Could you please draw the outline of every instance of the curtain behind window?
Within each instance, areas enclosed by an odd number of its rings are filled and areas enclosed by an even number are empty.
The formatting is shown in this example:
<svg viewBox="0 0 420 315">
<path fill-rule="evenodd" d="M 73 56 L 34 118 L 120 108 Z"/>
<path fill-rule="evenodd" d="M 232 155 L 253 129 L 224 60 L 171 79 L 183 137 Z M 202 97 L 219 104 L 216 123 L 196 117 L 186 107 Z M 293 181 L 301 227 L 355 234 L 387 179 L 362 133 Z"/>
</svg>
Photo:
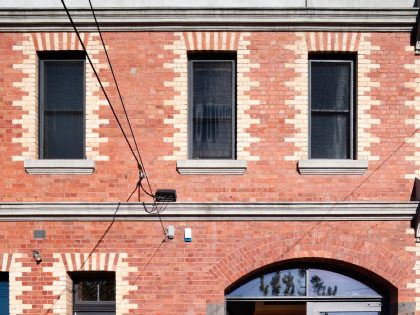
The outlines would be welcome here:
<svg viewBox="0 0 420 315">
<path fill-rule="evenodd" d="M 233 62 L 227 61 L 194 61 L 192 64 L 192 136 L 192 159 L 233 159 L 233 154 L 234 102 L 234 95 L 233 76 L 234 66 Z"/>
<path fill-rule="evenodd" d="M 351 105 L 351 62 L 337 62 L 311 61 L 311 158 L 338 159 L 347 159 L 351 158 Z"/>
</svg>

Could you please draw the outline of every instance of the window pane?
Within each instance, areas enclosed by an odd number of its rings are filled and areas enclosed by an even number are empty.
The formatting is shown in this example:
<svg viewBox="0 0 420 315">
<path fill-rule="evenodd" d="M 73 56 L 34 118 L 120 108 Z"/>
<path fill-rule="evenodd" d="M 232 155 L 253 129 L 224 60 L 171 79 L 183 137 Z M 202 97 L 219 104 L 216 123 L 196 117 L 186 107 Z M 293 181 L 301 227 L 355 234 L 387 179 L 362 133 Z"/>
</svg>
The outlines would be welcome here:
<svg viewBox="0 0 420 315">
<path fill-rule="evenodd" d="M 98 289 L 98 282 L 96 281 L 83 281 L 78 284 L 78 300 L 81 301 L 97 301 L 98 299 L 98 293 L 97 295 Z"/>
<path fill-rule="evenodd" d="M 346 159 L 350 158 L 350 137 L 349 114 L 325 113 L 312 113 L 311 122 L 311 158 L 338 159 Z"/>
<path fill-rule="evenodd" d="M 84 143 L 84 125 L 83 120 L 84 118 L 83 113 L 47 112 L 46 111 L 44 119 L 44 159 L 79 159 L 84 157 L 83 149 Z"/>
<path fill-rule="evenodd" d="M 9 313 L 9 283 L 7 279 L 7 274 L 1 273 L 0 276 L 0 315 L 8 315 Z"/>
<path fill-rule="evenodd" d="M 227 159 L 232 158 L 233 144 L 232 138 L 233 128 L 233 89 L 232 80 L 234 71 L 232 62 L 201 62 L 193 61 L 193 68 L 192 101 L 192 158 Z"/>
<path fill-rule="evenodd" d="M 113 280 L 110 280 L 106 281 L 100 281 L 99 283 L 100 287 L 99 294 L 99 300 L 102 301 L 115 301 L 115 281 Z"/>
<path fill-rule="evenodd" d="M 377 292 L 360 282 L 344 275 L 324 270 L 313 269 L 309 269 L 308 275 L 310 288 L 307 293 L 311 296 L 325 296 L 348 297 L 382 297 Z"/>
<path fill-rule="evenodd" d="M 62 111 L 83 110 L 84 98 L 84 61 L 44 61 L 44 102 L 45 110 L 58 110 Z"/>
<path fill-rule="evenodd" d="M 347 62 L 311 62 L 311 109 L 334 110 L 350 110 L 351 80 L 351 63 Z"/>
<path fill-rule="evenodd" d="M 228 296 L 231 297 L 261 297 L 268 296 L 266 297 L 281 296 L 306 296 L 306 273 L 305 269 L 289 269 L 287 270 L 283 270 L 266 274 L 255 278 L 231 292 Z"/>
<path fill-rule="evenodd" d="M 88 281 L 83 281 L 79 282 L 78 287 L 78 301 L 115 301 L 115 280 L 104 280 L 100 281 L 90 280 L 92 281 L 86 280 Z"/>
</svg>

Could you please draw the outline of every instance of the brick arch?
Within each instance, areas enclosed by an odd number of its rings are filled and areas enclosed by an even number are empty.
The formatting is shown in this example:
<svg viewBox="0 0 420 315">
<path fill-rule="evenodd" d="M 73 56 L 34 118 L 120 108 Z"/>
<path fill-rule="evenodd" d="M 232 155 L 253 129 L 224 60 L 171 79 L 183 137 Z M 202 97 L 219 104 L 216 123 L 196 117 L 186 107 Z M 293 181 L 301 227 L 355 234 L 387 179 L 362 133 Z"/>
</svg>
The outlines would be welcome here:
<svg viewBox="0 0 420 315">
<path fill-rule="evenodd" d="M 36 51 L 46 51 L 57 50 L 55 51 L 64 50 L 82 50 L 82 46 L 79 41 L 75 33 L 33 33 L 31 34 L 34 46 Z M 98 36 L 97 34 L 83 33 L 79 33 L 85 47 L 87 47 L 90 39 L 93 36 Z"/>
<path fill-rule="evenodd" d="M 91 253 L 93 254 L 85 253 L 64 253 L 66 254 L 61 254 L 61 258 L 67 271 L 116 271 L 117 264 L 120 259 L 119 254 L 113 253 Z"/>
<path fill-rule="evenodd" d="M 13 257 L 13 254 L 3 253 L 4 254 L 0 254 L 0 271 L 3 272 L 8 272 L 10 269 Z"/>
<path fill-rule="evenodd" d="M 185 41 L 185 45 L 188 50 L 206 50 L 213 51 L 211 50 L 228 51 L 237 51 L 241 34 L 237 32 L 184 32 L 183 35 Z"/>
<path fill-rule="evenodd" d="M 116 315 L 130 314 L 133 310 L 138 308 L 138 305 L 129 298 L 139 289 L 139 285 L 133 284 L 129 281 L 130 275 L 138 273 L 138 268 L 129 264 L 128 253 L 86 253 L 53 253 L 53 264 L 43 266 L 43 272 L 51 275 L 53 281 L 43 286 L 43 291 L 48 293 L 51 298 L 48 303 L 45 303 L 44 308 L 50 313 L 56 315 L 67 315 L 72 314 L 70 305 L 72 304 L 72 282 L 68 273 L 76 271 L 110 271 L 115 272 L 116 288 Z"/>
<path fill-rule="evenodd" d="M 359 48 L 359 45 L 361 37 L 361 33 L 343 32 L 306 32 L 305 35 L 305 40 L 308 51 L 328 51 L 351 52 L 357 52 Z"/>
<path fill-rule="evenodd" d="M 360 243 L 354 242 L 352 247 L 342 245 L 342 241 L 338 236 L 327 241 L 328 237 L 324 237 L 324 242 L 319 242 L 315 245 L 310 236 L 306 236 L 293 246 L 289 246 L 284 242 L 279 241 L 281 238 L 268 242 L 262 242 L 259 244 L 249 244 L 237 249 L 224 257 L 209 270 L 209 273 L 219 288 L 224 290 L 230 287 L 235 283 L 251 274 L 268 266 L 291 260 L 301 260 L 307 262 L 312 260 L 318 262 L 322 260 L 355 267 L 375 275 L 377 279 L 382 279 L 390 285 L 398 289 L 408 290 L 397 286 L 402 283 L 407 283 L 406 279 L 412 273 L 413 263 L 409 253 L 405 253 L 397 256 L 394 251 L 383 247 L 374 255 L 366 248 L 361 250 Z M 375 246 L 369 246 L 370 249 L 375 250 Z M 366 244 L 370 241 L 365 240 Z M 400 280 L 404 277 L 404 281 Z"/>
</svg>

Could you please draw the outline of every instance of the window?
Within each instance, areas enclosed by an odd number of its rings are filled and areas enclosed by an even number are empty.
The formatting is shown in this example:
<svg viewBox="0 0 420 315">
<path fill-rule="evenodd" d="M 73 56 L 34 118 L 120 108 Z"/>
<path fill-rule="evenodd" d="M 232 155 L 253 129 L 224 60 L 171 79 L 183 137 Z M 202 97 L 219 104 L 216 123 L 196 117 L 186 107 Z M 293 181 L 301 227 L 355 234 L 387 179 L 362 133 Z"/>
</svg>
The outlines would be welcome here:
<svg viewBox="0 0 420 315">
<path fill-rule="evenodd" d="M 321 55 L 315 54 L 310 56 L 309 65 L 309 74 L 310 82 L 309 86 L 310 112 L 310 150 L 309 157 L 312 159 L 355 159 L 354 144 L 355 133 L 354 122 L 354 80 L 354 76 L 355 58 L 350 55 Z"/>
<path fill-rule="evenodd" d="M 269 314 L 288 315 L 292 314 L 301 315 L 382 315 L 386 314 L 389 303 L 386 293 L 386 289 L 380 287 L 376 284 L 371 283 L 367 284 L 366 281 L 372 282 L 364 275 L 353 274 L 343 270 L 345 273 L 325 269 L 320 266 L 301 265 L 288 268 L 275 268 L 264 271 L 250 277 L 231 288 L 226 293 L 226 314 L 233 315 L 246 315 Z"/>
<path fill-rule="evenodd" d="M 0 272 L 0 315 L 8 315 L 9 313 L 9 280 L 8 273 L 6 272 Z"/>
<path fill-rule="evenodd" d="M 236 151 L 236 128 L 235 124 L 236 102 L 236 82 L 235 78 L 236 68 L 235 55 L 231 54 L 213 54 L 209 55 L 195 54 L 189 55 L 189 159 L 235 159 Z"/>
<path fill-rule="evenodd" d="M 40 150 L 39 155 L 41 159 L 84 159 L 85 155 L 85 124 L 84 120 L 85 106 L 85 57 L 83 52 L 46 52 L 44 53 L 39 53 L 40 64 L 39 93 L 40 104 L 39 108 L 40 126 L 39 130 L 40 140 Z"/>
<path fill-rule="evenodd" d="M 76 272 L 71 274 L 73 281 L 73 310 L 75 315 L 93 315 L 97 314 L 112 315 L 116 315 L 115 290 L 115 272 Z"/>
</svg>

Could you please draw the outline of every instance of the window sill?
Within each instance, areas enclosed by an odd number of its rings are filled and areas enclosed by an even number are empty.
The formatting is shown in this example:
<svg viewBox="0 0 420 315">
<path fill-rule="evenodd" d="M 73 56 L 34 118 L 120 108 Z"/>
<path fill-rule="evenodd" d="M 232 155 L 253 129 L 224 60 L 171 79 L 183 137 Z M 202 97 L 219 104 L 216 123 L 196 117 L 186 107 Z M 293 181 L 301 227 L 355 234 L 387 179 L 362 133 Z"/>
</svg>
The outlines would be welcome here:
<svg viewBox="0 0 420 315">
<path fill-rule="evenodd" d="M 298 163 L 298 170 L 301 175 L 363 175 L 366 171 L 368 167 L 368 160 L 358 160 L 336 159 L 313 159 L 311 160 L 300 160 Z"/>
<path fill-rule="evenodd" d="M 184 175 L 196 175 L 200 174 L 209 175 L 240 175 L 244 174 L 247 168 L 247 162 L 242 160 L 177 160 L 177 170 L 179 174 Z"/>
<path fill-rule="evenodd" d="M 29 174 L 39 174 L 52 175 L 56 174 L 77 175 L 88 175 L 93 173 L 95 169 L 95 163 L 93 160 L 83 159 L 43 159 L 41 160 L 25 160 L 24 163 L 25 171 Z"/>
</svg>

